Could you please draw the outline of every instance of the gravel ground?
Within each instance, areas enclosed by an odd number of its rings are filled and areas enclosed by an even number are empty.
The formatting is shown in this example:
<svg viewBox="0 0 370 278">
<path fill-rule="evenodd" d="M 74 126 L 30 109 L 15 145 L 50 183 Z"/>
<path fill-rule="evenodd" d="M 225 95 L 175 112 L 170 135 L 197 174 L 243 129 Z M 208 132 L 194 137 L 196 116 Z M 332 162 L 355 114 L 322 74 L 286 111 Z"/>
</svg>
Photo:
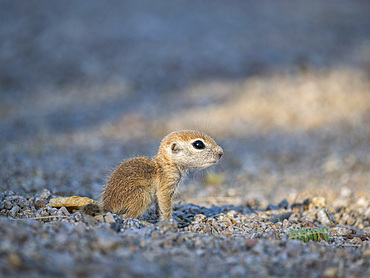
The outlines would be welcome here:
<svg viewBox="0 0 370 278">
<path fill-rule="evenodd" d="M 254 3 L 247 1 L 192 1 L 173 3 L 167 1 L 147 2 L 110 1 L 110 5 L 96 1 L 77 3 L 73 1 L 4 1 L 0 5 L 0 273 L 7 277 L 93 276 L 102 277 L 211 277 L 370 277 L 370 55 L 368 1 L 259 1 Z M 152 209 L 138 219 L 124 219 L 119 215 L 109 213 L 93 217 L 63 208 L 51 208 L 48 201 L 53 197 L 78 195 L 98 199 L 109 174 L 124 159 L 141 155 L 154 156 L 161 138 L 171 131 L 186 128 L 202 130 L 214 137 L 226 152 L 219 164 L 205 171 L 191 171 L 179 190 L 172 221 L 157 222 Z M 306 242 L 292 238 L 291 231 L 326 227 L 328 231 L 318 234 L 319 239 Z"/>
<path fill-rule="evenodd" d="M 368 196 L 354 198 L 347 195 L 341 199 L 353 205 L 346 207 L 328 207 L 324 198 L 315 197 L 302 203 L 289 204 L 285 199 L 276 206 L 271 205 L 267 210 L 256 210 L 247 206 L 235 206 L 231 205 L 206 208 L 191 204 L 176 205 L 173 219 L 159 222 L 155 220 L 154 211 L 150 211 L 138 219 L 123 219 L 119 216 L 109 213 L 92 217 L 78 212 L 70 213 L 64 206 L 59 209 L 50 207 L 47 202 L 51 194 L 46 188 L 37 197 L 29 196 L 20 196 L 10 191 L 4 192 L 1 197 L 1 214 L 8 217 L 0 217 L 1 235 L 1 272 L 6 276 L 26 275 L 31 277 L 70 276 L 122 276 L 187 277 L 216 275 L 222 277 L 268 276 L 285 277 L 300 275 L 311 277 L 368 277 L 370 273 L 370 212 Z M 327 226 L 329 230 L 319 235 L 319 239 L 305 243 L 301 240 L 292 238 L 291 231 L 304 227 L 308 228 Z M 329 237 L 325 240 L 324 233 Z"/>
</svg>

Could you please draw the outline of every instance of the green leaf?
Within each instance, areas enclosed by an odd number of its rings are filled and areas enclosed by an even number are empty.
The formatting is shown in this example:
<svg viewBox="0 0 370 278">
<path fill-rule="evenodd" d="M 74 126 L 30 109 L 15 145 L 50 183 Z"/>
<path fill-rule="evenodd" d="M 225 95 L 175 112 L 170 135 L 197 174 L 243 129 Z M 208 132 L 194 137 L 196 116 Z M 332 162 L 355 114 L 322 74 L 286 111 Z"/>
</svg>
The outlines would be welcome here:
<svg viewBox="0 0 370 278">
<path fill-rule="evenodd" d="M 329 241 L 329 237 L 327 233 L 324 233 L 324 235 L 325 241 Z"/>
<path fill-rule="evenodd" d="M 299 239 L 299 235 L 297 231 L 295 230 L 291 230 L 292 239 Z"/>
<path fill-rule="evenodd" d="M 291 235 L 290 239 L 299 239 L 303 242 L 307 243 L 310 239 L 313 241 L 318 241 L 322 239 L 323 240 L 327 241 L 329 240 L 328 231 L 329 229 L 325 227 L 325 228 L 307 228 L 302 227 L 297 230 L 290 230 Z"/>
<path fill-rule="evenodd" d="M 291 234 L 291 238 L 294 239 L 295 239 L 295 231 L 294 230 L 290 230 Z"/>
<path fill-rule="evenodd" d="M 308 243 L 309 238 L 307 234 L 307 230 L 304 228 L 300 228 L 299 231 L 301 236 L 301 240 L 306 243 L 307 241 Z"/>
<path fill-rule="evenodd" d="M 310 231 L 310 238 L 314 241 L 318 241 L 318 234 L 316 230 L 312 228 Z"/>
</svg>

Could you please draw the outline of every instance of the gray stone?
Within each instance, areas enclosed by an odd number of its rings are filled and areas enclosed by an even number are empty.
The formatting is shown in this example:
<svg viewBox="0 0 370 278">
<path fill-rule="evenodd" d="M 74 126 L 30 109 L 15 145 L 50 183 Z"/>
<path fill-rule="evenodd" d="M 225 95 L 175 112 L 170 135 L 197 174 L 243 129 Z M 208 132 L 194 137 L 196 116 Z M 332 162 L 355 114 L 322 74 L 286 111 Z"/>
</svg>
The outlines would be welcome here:
<svg viewBox="0 0 370 278">
<path fill-rule="evenodd" d="M 9 210 L 9 215 L 14 218 L 16 217 L 20 210 L 20 207 L 16 205 L 15 206 L 14 205 L 10 211 Z"/>
</svg>

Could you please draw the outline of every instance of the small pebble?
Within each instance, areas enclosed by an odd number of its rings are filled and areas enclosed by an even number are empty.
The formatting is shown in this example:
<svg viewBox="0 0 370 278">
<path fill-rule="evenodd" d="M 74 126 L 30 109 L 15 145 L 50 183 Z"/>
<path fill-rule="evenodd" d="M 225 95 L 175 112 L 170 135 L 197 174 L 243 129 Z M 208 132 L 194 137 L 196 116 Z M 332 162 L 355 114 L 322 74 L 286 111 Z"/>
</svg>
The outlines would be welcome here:
<svg viewBox="0 0 370 278">
<path fill-rule="evenodd" d="M 278 205 L 279 208 L 287 209 L 289 205 L 287 200 L 285 199 L 283 199 Z"/>
<path fill-rule="evenodd" d="M 336 275 L 337 273 L 337 268 L 335 267 L 329 267 L 327 268 L 326 268 L 323 274 L 323 277 L 328 278 L 332 278 L 338 276 Z"/>
<path fill-rule="evenodd" d="M 267 210 L 278 210 L 279 208 L 280 207 L 275 205 L 269 204 L 266 209 Z"/>
<path fill-rule="evenodd" d="M 49 190 L 47 189 L 43 189 L 40 194 L 40 199 L 47 199 L 49 198 L 51 194 Z"/>
<path fill-rule="evenodd" d="M 46 206 L 46 204 L 45 200 L 40 199 L 36 199 L 34 203 L 35 209 L 37 210 Z"/>
<path fill-rule="evenodd" d="M 14 218 L 15 218 L 18 213 L 19 213 L 20 209 L 20 207 L 16 205 L 17 206 L 13 206 L 11 210 L 9 211 L 9 215 Z"/>
<path fill-rule="evenodd" d="M 112 224 L 116 222 L 112 214 L 113 213 L 108 212 L 104 217 L 105 222 L 106 222 L 110 224 Z"/>
<path fill-rule="evenodd" d="M 309 210 L 312 210 L 316 208 L 325 208 L 326 206 L 326 199 L 323 197 L 313 197 L 310 203 L 309 204 Z"/>
<path fill-rule="evenodd" d="M 57 215 L 62 216 L 69 216 L 70 214 L 66 208 L 64 207 L 62 207 L 58 210 Z"/>
<path fill-rule="evenodd" d="M 322 225 L 330 227 L 330 226 L 334 226 L 336 223 L 336 221 L 333 215 L 327 209 L 323 208 L 318 210 L 316 216 L 317 214 L 317 219 Z"/>
<path fill-rule="evenodd" d="M 331 232 L 339 234 L 339 235 L 352 234 L 352 229 L 350 228 L 345 227 L 341 226 L 338 226 L 333 228 L 332 227 Z"/>
<path fill-rule="evenodd" d="M 17 268 L 21 266 L 22 262 L 20 256 L 14 253 L 10 253 L 8 256 L 8 261 L 10 265 Z"/>
</svg>

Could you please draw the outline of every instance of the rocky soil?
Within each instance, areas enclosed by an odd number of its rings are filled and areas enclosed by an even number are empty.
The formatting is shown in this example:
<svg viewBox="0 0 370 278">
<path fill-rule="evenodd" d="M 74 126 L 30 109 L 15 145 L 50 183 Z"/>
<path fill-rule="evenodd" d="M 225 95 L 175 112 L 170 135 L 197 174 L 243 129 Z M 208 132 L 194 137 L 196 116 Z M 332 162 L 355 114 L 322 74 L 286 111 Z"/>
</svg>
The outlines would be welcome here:
<svg viewBox="0 0 370 278">
<path fill-rule="evenodd" d="M 302 203 L 289 204 L 285 199 L 276 206 L 269 206 L 267 210 L 255 210 L 248 206 L 227 206 L 206 208 L 191 204 L 176 205 L 173 219 L 159 222 L 155 220 L 154 213 L 150 211 L 138 219 L 123 219 L 118 215 L 108 213 L 94 217 L 83 214 L 79 211 L 71 213 L 64 207 L 58 209 L 50 207 L 47 201 L 51 193 L 45 189 L 37 196 L 20 196 L 10 190 L 1 195 L 1 216 L 1 273 L 7 276 L 26 275 L 31 277 L 70 276 L 122 276 L 188 277 L 218 275 L 222 277 L 244 277 L 250 275 L 259 277 L 274 276 L 286 277 L 300 275 L 311 277 L 366 277 L 370 275 L 370 215 L 369 196 L 364 196 L 354 199 L 348 196 L 342 200 L 353 204 L 348 207 L 327 207 L 324 198 L 315 197 Z M 307 242 L 292 235 L 291 230 L 316 228 L 326 226 L 328 230 L 317 234 L 317 238 Z"/>
<path fill-rule="evenodd" d="M 369 1 L 228 1 L 145 2 L 110 1 L 108 5 L 99 1 L 80 2 L 70 1 L 25 1 L 0 1 L 0 276 L 11 277 L 275 277 L 370 277 L 370 84 Z M 98 199 L 109 174 L 122 160 L 141 155 L 154 156 L 162 137 L 174 129 L 198 129 L 210 134 L 224 148 L 224 156 L 218 164 L 206 170 L 189 172 L 176 197 L 173 220 L 158 222 L 152 209 L 138 219 L 128 219 L 109 213 L 92 217 L 78 211 L 50 207 L 49 202 L 52 197 L 77 195 Z M 297 235 L 303 228 L 311 232 L 311 239 Z"/>
</svg>

